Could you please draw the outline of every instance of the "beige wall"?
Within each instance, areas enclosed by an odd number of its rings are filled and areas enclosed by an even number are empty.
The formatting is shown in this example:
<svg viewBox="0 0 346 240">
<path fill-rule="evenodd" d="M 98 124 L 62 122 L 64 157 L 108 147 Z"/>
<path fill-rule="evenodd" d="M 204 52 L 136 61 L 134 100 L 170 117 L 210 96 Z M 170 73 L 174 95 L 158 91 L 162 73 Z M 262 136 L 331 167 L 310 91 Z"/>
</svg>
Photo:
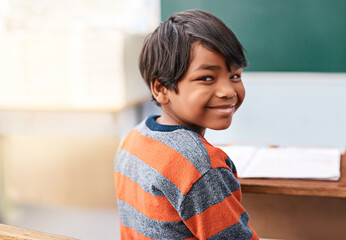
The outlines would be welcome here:
<svg viewBox="0 0 346 240">
<path fill-rule="evenodd" d="M 113 180 L 113 163 L 119 142 L 119 138 L 103 137 L 77 137 L 55 136 L 28 136 L 10 135 L 1 137 L 2 161 L 3 189 L 4 196 L 7 202 L 22 204 L 30 204 L 60 206 L 73 206 L 93 208 L 109 208 L 115 206 L 115 200 Z"/>
<path fill-rule="evenodd" d="M 0 111 L 0 221 L 7 223 L 24 207 L 28 205 L 36 209 L 48 207 L 50 209 L 71 209 L 89 210 L 105 208 L 113 212 L 115 205 L 115 200 L 113 179 L 114 159 L 116 150 L 120 140 L 140 119 L 136 108 L 132 107 L 117 113 L 112 112 L 90 111 Z M 59 233 L 54 229 L 53 233 Z"/>
</svg>

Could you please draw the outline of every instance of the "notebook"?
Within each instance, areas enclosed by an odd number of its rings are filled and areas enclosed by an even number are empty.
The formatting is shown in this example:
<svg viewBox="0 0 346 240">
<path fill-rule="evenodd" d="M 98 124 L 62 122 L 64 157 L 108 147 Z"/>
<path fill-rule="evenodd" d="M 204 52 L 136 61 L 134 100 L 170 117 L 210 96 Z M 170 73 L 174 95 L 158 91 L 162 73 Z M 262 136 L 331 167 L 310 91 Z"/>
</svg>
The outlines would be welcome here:
<svg viewBox="0 0 346 240">
<path fill-rule="evenodd" d="M 238 177 L 243 178 L 274 178 L 297 179 L 327 180 L 336 181 L 340 178 L 340 162 L 341 156 L 344 152 L 344 149 L 336 148 L 314 148 L 292 147 L 261 147 L 237 145 L 233 145 L 229 146 L 218 146 L 224 151 L 225 151 L 235 164 L 238 173 Z"/>
</svg>

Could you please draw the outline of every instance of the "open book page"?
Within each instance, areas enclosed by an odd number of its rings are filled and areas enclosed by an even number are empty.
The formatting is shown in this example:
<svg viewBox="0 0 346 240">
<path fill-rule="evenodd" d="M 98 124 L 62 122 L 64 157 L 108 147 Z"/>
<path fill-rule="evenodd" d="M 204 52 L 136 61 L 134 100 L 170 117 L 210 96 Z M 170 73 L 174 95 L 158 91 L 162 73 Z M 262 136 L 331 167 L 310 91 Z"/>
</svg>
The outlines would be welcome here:
<svg viewBox="0 0 346 240">
<path fill-rule="evenodd" d="M 238 176 L 242 178 L 281 178 L 304 179 L 327 180 L 332 180 L 337 181 L 340 177 L 340 161 L 342 150 L 338 148 L 305 148 L 291 147 L 269 148 L 254 148 L 256 149 L 242 147 L 244 148 L 235 147 L 232 151 L 232 146 L 230 147 L 222 148 L 230 157 L 235 164 L 238 170 Z M 244 149 L 244 153 L 240 151 Z"/>
<path fill-rule="evenodd" d="M 230 158 L 232 160 L 236 167 L 239 178 L 242 175 L 249 163 L 252 159 L 257 151 L 257 147 L 253 146 L 239 145 L 230 145 L 228 146 L 224 146 L 220 147 Z"/>
</svg>

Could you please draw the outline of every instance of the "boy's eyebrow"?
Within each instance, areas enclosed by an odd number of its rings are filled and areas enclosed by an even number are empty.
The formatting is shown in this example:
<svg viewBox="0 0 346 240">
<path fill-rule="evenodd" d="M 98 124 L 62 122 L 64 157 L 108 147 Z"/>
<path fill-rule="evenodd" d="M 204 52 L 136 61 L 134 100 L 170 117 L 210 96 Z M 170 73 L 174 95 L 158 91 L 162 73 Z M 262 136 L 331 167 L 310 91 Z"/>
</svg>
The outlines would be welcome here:
<svg viewBox="0 0 346 240">
<path fill-rule="evenodd" d="M 201 70 L 217 70 L 221 69 L 221 66 L 217 65 L 213 65 L 203 64 L 201 65 L 194 70 L 194 71 Z"/>
<path fill-rule="evenodd" d="M 203 70 L 220 70 L 221 68 L 221 66 L 217 65 L 213 65 L 203 64 L 201 65 L 192 71 Z M 235 67 L 232 71 L 238 71 L 236 70 L 243 68 L 241 67 L 237 67 L 239 66 Z"/>
</svg>

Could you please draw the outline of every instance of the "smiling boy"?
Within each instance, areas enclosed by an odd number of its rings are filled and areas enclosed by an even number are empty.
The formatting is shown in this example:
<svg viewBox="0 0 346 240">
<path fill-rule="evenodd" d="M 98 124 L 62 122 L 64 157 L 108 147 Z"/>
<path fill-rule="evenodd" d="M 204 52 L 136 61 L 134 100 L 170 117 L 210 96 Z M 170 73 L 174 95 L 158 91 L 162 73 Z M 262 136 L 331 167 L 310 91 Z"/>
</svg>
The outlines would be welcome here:
<svg viewBox="0 0 346 240">
<path fill-rule="evenodd" d="M 242 71 L 247 64 L 241 45 L 233 33 L 220 19 L 209 13 L 198 10 L 190 10 L 174 14 L 145 39 L 140 58 L 140 71 L 151 91 L 153 98 L 162 109 L 162 116 L 151 116 L 140 124 L 125 137 L 116 158 L 115 167 L 115 182 L 121 225 L 121 239 L 258 239 L 256 233 L 248 224 L 249 217 L 240 202 L 241 192 L 234 164 L 224 152 L 208 143 L 204 137 L 205 129 L 223 130 L 230 126 L 233 115 L 244 100 L 245 91 L 241 78 Z"/>
</svg>

